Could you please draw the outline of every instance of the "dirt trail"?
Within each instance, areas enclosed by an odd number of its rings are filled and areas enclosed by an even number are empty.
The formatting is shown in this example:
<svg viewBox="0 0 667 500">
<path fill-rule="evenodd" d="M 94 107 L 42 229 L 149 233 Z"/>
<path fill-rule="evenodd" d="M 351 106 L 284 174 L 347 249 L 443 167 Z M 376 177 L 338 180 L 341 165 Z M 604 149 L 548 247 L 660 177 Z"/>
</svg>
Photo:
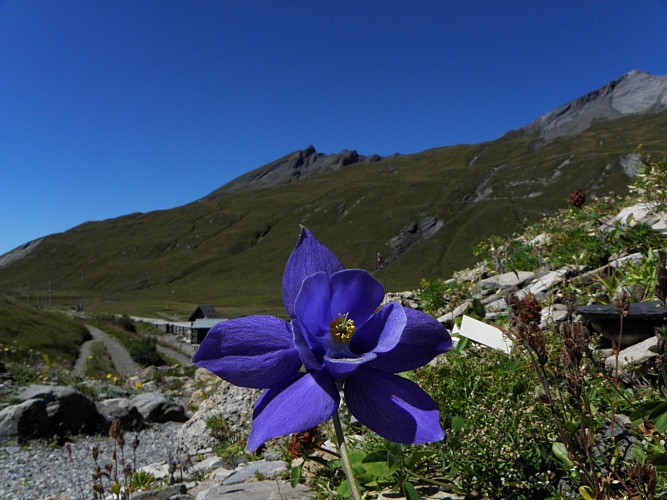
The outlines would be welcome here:
<svg viewBox="0 0 667 500">
<path fill-rule="evenodd" d="M 73 370 L 74 375 L 84 376 L 88 357 L 90 354 L 90 343 L 94 340 L 98 340 L 102 342 L 109 355 L 118 374 L 124 376 L 132 376 L 141 370 L 141 366 L 134 361 L 132 359 L 124 346 L 114 338 L 96 327 L 87 324 L 86 327 L 93 339 L 84 343 L 81 348 L 77 361 Z"/>
<path fill-rule="evenodd" d="M 116 370 L 119 375 L 128 376 L 134 375 L 142 369 L 141 365 L 137 364 L 130 356 L 125 347 L 113 337 L 98 328 L 89 325 L 85 325 L 93 338 L 94 339 L 84 342 L 81 346 L 78 358 L 73 369 L 73 374 L 79 376 L 83 377 L 85 374 L 88 358 L 91 352 L 91 343 L 97 340 L 102 342 L 110 357 Z M 175 360 L 182 365 L 187 366 L 192 365 L 192 356 L 196 351 L 196 347 L 183 343 L 177 341 L 174 336 L 167 335 L 155 337 L 157 341 L 157 350 L 161 353 Z"/>
</svg>

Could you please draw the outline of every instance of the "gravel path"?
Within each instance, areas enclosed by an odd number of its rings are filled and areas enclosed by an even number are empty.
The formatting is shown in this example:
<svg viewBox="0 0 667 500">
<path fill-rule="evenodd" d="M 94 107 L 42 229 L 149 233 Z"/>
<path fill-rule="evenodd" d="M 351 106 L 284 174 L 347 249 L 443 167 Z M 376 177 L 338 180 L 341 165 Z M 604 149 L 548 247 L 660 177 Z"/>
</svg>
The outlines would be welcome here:
<svg viewBox="0 0 667 500">
<path fill-rule="evenodd" d="M 65 447 L 55 447 L 41 441 L 35 441 L 23 446 L 0 446 L 0 497 L 4 500 L 37 500 L 51 498 L 79 500 L 91 498 L 92 481 L 91 476 L 94 465 L 91 452 L 93 445 L 100 447 L 98 461 L 101 467 L 112 461 L 113 442 L 109 438 L 96 436 L 92 437 L 75 437 L 71 446 L 72 454 L 70 458 Z M 138 433 L 140 442 L 137 452 L 137 468 L 153 463 L 167 461 L 176 447 L 175 438 L 182 424 L 173 422 L 154 424 L 149 428 Z M 132 458 L 132 450 L 131 443 L 136 433 L 130 432 L 125 435 L 125 458 L 131 462 Z"/>
<path fill-rule="evenodd" d="M 86 372 L 88 358 L 91 354 L 91 347 L 95 339 L 84 342 L 81 346 L 78 357 L 72 371 L 75 376 L 84 377 Z"/>
<path fill-rule="evenodd" d="M 85 325 L 94 340 L 98 340 L 102 342 L 113 363 L 117 373 L 124 376 L 132 376 L 141 370 L 141 366 L 132 360 L 129 354 L 123 345 L 110 335 L 95 327 L 90 325 Z M 90 351 L 89 341 L 82 345 L 74 370 L 75 374 L 83 376 Z"/>
<path fill-rule="evenodd" d="M 156 348 L 160 353 L 170 357 L 171 358 L 176 360 L 180 364 L 184 366 L 188 366 L 192 365 L 192 357 L 187 355 L 182 352 L 171 347 L 167 346 L 162 343 L 162 338 L 158 337 Z"/>
</svg>

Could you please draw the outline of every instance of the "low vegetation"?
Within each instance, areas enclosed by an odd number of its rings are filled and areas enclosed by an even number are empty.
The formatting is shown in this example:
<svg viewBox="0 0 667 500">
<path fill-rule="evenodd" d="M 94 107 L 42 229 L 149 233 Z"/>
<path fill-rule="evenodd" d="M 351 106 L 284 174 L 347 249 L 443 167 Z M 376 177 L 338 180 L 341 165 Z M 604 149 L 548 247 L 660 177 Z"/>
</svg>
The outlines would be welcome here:
<svg viewBox="0 0 667 500">
<path fill-rule="evenodd" d="M 66 365 L 73 365 L 77 358 L 80 346 L 89 335 L 83 324 L 72 318 L 64 313 L 41 309 L 26 302 L 5 296 L 0 296 L 0 349 L 13 359 L 17 361 L 23 358 L 39 358 L 43 360 L 57 360 Z"/>
<path fill-rule="evenodd" d="M 89 378 L 98 378 L 106 376 L 108 374 L 115 376 L 117 375 L 114 365 L 104 345 L 101 341 L 92 341 L 90 349 L 90 353 L 86 365 L 85 375 Z"/>
</svg>

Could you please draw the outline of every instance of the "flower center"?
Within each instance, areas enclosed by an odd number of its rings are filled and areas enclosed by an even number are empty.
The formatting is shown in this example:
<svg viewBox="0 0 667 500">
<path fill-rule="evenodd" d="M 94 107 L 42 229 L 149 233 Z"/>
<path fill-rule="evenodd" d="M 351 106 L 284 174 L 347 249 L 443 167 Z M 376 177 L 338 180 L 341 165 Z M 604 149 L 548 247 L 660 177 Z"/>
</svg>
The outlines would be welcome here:
<svg viewBox="0 0 667 500">
<path fill-rule="evenodd" d="M 355 331 L 354 321 L 352 319 L 348 319 L 348 313 L 343 314 L 339 314 L 338 318 L 330 323 L 330 333 L 335 342 L 340 343 L 346 343 L 350 341 Z"/>
</svg>

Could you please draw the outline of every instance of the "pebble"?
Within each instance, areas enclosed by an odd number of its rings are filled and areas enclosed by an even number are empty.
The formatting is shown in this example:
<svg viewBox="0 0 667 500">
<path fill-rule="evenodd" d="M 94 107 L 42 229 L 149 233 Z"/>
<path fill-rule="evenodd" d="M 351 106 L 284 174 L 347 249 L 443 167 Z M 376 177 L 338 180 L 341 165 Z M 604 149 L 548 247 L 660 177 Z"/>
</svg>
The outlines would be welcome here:
<svg viewBox="0 0 667 500">
<path fill-rule="evenodd" d="M 94 464 L 91 452 L 93 446 L 97 445 L 99 449 L 98 462 L 102 468 L 108 463 L 113 463 L 112 455 L 114 444 L 110 438 L 97 436 L 78 436 L 71 442 L 71 458 L 65 446 L 59 446 L 42 441 L 34 441 L 24 446 L 6 445 L 0 447 L 0 498 L 7 500 L 44 500 L 48 499 L 69 500 L 79 500 L 92 498 L 92 473 Z M 174 452 L 176 445 L 175 438 L 182 423 L 168 422 L 160 424 L 154 424 L 138 433 L 140 442 L 136 452 L 136 467 L 140 468 L 151 463 L 167 461 Z M 132 442 L 135 432 L 125 433 L 124 460 L 132 464 L 133 459 Z M 119 462 L 121 455 L 120 450 L 118 454 Z"/>
</svg>

